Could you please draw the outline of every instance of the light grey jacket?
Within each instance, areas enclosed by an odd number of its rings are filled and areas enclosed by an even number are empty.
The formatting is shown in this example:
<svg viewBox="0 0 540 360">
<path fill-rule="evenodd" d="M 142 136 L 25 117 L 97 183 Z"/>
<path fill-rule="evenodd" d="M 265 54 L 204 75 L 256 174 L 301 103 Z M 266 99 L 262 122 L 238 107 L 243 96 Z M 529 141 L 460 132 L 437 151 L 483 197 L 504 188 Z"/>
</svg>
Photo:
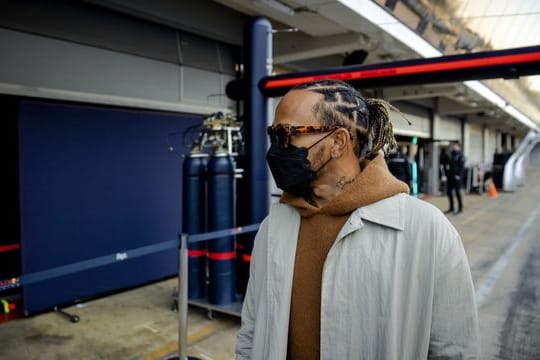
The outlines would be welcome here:
<svg viewBox="0 0 540 360">
<path fill-rule="evenodd" d="M 414 360 L 430 358 L 453 359 L 473 359 L 479 356 L 478 325 L 473 286 L 468 263 L 459 235 L 443 214 L 430 204 L 405 194 L 399 194 L 354 211 L 339 233 L 329 252 L 323 268 L 321 303 L 321 359 L 386 359 Z M 289 205 L 275 204 L 261 226 L 255 240 L 247 292 L 242 311 L 242 323 L 237 340 L 236 359 L 273 360 L 286 359 L 293 271 L 300 219 L 298 212 Z"/>
</svg>

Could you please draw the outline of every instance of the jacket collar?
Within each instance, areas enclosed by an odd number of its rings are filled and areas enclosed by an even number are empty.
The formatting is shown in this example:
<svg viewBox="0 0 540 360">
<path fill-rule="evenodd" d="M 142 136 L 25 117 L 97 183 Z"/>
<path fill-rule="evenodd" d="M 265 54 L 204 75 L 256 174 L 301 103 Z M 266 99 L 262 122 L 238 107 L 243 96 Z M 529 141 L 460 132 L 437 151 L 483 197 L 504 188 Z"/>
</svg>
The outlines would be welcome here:
<svg viewBox="0 0 540 360">
<path fill-rule="evenodd" d="M 403 202 L 405 197 L 410 195 L 401 193 L 357 209 L 352 216 L 358 216 L 364 220 L 365 220 L 398 230 L 403 231 L 405 227 L 405 220 L 403 212 Z"/>
<path fill-rule="evenodd" d="M 337 236 L 338 241 L 346 236 L 363 227 L 364 223 L 363 220 L 367 221 L 398 230 L 403 231 L 405 220 L 403 210 L 403 205 L 404 199 L 407 194 L 401 193 L 357 209 L 351 213 L 349 218 L 340 231 Z"/>
<path fill-rule="evenodd" d="M 340 231 L 337 236 L 338 240 L 359 229 L 364 226 L 363 220 L 367 221 L 391 228 L 401 231 L 405 230 L 404 203 L 405 197 L 410 195 L 404 193 L 400 193 L 359 208 L 353 211 L 349 218 Z M 296 219 L 299 225 L 300 215 L 295 210 L 290 214 Z M 295 209 L 290 205 L 285 205 L 286 208 Z"/>
</svg>

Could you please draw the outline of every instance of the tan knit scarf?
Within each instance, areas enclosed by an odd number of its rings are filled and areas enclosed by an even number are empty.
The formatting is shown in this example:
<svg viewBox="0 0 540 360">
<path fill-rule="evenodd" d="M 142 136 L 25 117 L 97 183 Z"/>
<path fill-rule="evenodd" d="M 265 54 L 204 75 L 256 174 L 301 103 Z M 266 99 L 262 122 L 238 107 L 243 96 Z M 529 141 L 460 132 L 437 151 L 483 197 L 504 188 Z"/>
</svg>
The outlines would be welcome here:
<svg viewBox="0 0 540 360">
<path fill-rule="evenodd" d="M 311 204 L 303 198 L 284 193 L 280 201 L 295 207 L 301 216 L 301 220 L 294 268 L 288 343 L 288 360 L 320 359 L 320 321 L 322 269 L 327 255 L 340 230 L 348 218 L 351 212 L 358 208 L 409 190 L 406 184 L 396 179 L 389 171 L 383 157 L 379 155 L 371 161 L 365 160 L 361 162 L 361 172 L 354 181 L 341 193 L 324 206 L 319 208 Z"/>
</svg>

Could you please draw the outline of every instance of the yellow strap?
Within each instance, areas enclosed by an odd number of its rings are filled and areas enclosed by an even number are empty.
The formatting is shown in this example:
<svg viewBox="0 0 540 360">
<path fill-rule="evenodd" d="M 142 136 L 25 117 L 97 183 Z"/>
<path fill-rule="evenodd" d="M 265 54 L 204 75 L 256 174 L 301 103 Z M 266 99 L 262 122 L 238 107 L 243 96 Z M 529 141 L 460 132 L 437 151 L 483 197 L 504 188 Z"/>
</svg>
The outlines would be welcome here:
<svg viewBox="0 0 540 360">
<path fill-rule="evenodd" d="M 2 302 L 4 310 L 4 313 L 7 314 L 10 312 L 9 303 L 8 301 L 4 299 L 0 299 L 0 302 Z"/>
</svg>

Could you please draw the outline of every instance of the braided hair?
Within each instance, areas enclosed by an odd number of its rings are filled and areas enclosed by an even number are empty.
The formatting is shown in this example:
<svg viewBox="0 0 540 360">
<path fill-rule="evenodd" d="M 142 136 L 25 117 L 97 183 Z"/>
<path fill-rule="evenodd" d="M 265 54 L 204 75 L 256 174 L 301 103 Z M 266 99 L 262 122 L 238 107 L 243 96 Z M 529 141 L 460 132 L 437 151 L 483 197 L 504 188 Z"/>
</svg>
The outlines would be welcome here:
<svg viewBox="0 0 540 360">
<path fill-rule="evenodd" d="M 339 125 L 348 129 L 353 140 L 354 151 L 360 159 L 364 158 L 373 159 L 381 149 L 386 152 L 397 147 L 388 110 L 398 110 L 382 99 L 365 98 L 352 86 L 342 81 L 330 79 L 323 79 L 302 84 L 295 87 L 291 90 L 305 90 L 321 94 L 323 98 L 315 105 L 313 110 L 315 115 L 320 121 L 322 125 Z"/>
</svg>

